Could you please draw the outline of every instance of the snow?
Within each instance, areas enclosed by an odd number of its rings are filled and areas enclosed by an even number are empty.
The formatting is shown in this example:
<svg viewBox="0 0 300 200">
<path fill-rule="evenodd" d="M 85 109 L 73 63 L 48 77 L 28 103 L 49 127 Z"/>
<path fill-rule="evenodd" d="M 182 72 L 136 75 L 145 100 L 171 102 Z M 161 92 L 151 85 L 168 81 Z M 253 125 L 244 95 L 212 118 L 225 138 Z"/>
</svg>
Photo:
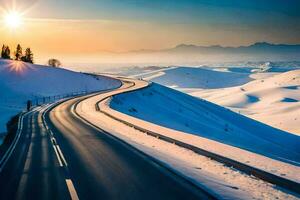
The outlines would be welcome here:
<svg viewBox="0 0 300 200">
<path fill-rule="evenodd" d="M 247 74 L 243 73 L 238 73 L 236 72 L 230 73 L 218 71 L 214 71 L 209 69 L 202 68 L 184 67 L 179 67 L 175 68 L 171 68 L 167 70 L 162 71 L 157 75 L 152 74 L 149 78 L 149 74 L 138 75 L 142 78 L 150 79 L 154 82 L 157 82 L 163 85 L 179 87 L 180 88 L 203 88 L 210 89 L 224 87 L 236 86 L 245 83 L 249 82 L 251 79 Z"/>
<path fill-rule="evenodd" d="M 118 95 L 113 98 L 110 105 L 113 109 L 134 117 L 165 127 L 179 131 L 199 136 L 244 149 L 256 153 L 275 159 L 291 163 L 295 162 L 300 165 L 300 137 L 288 133 L 271 127 L 253 120 L 211 103 L 185 94 L 163 86 L 154 83 L 147 88 L 137 91 Z"/>
<path fill-rule="evenodd" d="M 294 70 L 288 72 L 277 74 L 270 76 L 264 76 L 259 79 L 237 87 L 213 90 L 205 90 L 193 91 L 191 94 L 195 96 L 204 98 L 210 101 L 229 108 L 235 111 L 275 127 L 295 134 L 300 135 L 300 70 Z"/>
<path fill-rule="evenodd" d="M 299 88 L 299 70 L 300 66 L 298 62 L 277 63 L 265 62 L 267 63 L 240 64 L 236 66 L 228 64 L 223 64 L 216 67 L 183 67 L 173 68 L 167 71 L 161 71 L 158 73 L 153 73 L 149 76 L 145 75 L 142 77 L 146 80 L 149 80 L 209 101 L 228 108 L 236 112 L 269 125 L 288 132 L 299 135 L 300 133 L 299 112 L 300 114 L 299 97 L 300 93 Z"/>
<path fill-rule="evenodd" d="M 108 96 L 125 91 L 127 86 L 125 84 L 120 90 L 102 94 L 89 98 L 81 102 L 77 107 L 77 111 L 81 116 L 102 129 L 116 136 L 149 155 L 156 158 L 162 163 L 172 168 L 192 181 L 225 199 L 297 199 L 297 198 L 269 184 L 257 179 L 225 166 L 212 160 L 188 150 L 147 135 L 133 128 L 119 122 L 95 110 L 95 105 L 99 100 L 104 99 Z M 230 157 L 239 158 L 243 161 L 261 168 L 266 167 L 266 170 L 274 170 L 274 173 L 286 173 L 287 178 L 295 177 L 295 179 L 300 180 L 298 172 L 299 167 L 281 162 L 249 152 L 213 141 L 198 136 L 177 131 L 163 127 L 135 118 L 114 110 L 109 107 L 109 101 L 103 101 L 100 105 L 101 109 L 123 119 L 134 123 L 147 129 L 148 128 L 161 134 L 164 134 L 187 143 L 189 142 L 194 145 L 199 145 L 203 148 L 220 153 L 223 153 Z M 148 109 L 149 104 L 144 104 L 143 108 L 149 110 L 152 108 L 156 111 L 148 114 L 159 116 L 165 111 L 151 106 Z M 142 81 L 135 81 L 136 85 L 133 87 L 138 88 L 144 87 L 148 84 Z M 148 98 L 152 99 L 156 94 L 152 96 L 143 96 L 143 100 Z M 134 93 L 143 93 L 139 91 L 137 92 L 125 93 L 130 96 Z M 177 91 L 171 91 L 172 93 Z"/>
<path fill-rule="evenodd" d="M 26 101 L 30 99 L 33 100 L 37 97 L 45 97 L 57 95 L 62 95 L 72 93 L 74 92 L 102 90 L 118 87 L 121 83 L 117 80 L 105 77 L 100 77 L 96 78 L 85 74 L 74 72 L 60 68 L 56 68 L 38 65 L 34 65 L 17 61 L 4 60 L 0 59 L 0 133 L 6 132 L 6 123 L 10 117 L 18 113 L 24 109 L 26 104 Z"/>
</svg>

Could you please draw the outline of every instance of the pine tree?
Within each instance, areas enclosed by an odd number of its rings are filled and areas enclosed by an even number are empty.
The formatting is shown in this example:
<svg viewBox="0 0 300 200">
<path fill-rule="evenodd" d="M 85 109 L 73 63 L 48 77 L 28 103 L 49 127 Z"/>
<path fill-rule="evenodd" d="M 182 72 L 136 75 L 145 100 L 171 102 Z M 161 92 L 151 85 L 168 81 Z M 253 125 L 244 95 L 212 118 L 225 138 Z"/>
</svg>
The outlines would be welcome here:
<svg viewBox="0 0 300 200">
<path fill-rule="evenodd" d="M 33 54 L 30 48 L 27 48 L 25 52 L 25 55 L 22 57 L 24 57 L 24 61 L 29 63 L 33 63 Z"/>
<path fill-rule="evenodd" d="M 1 58 L 4 58 L 5 56 L 5 51 L 6 47 L 3 43 L 1 54 Z"/>
<path fill-rule="evenodd" d="M 5 59 L 11 59 L 10 54 L 11 52 L 9 47 L 7 46 L 6 45 L 5 54 Z"/>
<path fill-rule="evenodd" d="M 20 44 L 18 44 L 16 49 L 15 56 L 15 60 L 21 60 L 22 56 L 22 46 L 21 48 Z"/>
<path fill-rule="evenodd" d="M 10 59 L 10 50 L 8 46 L 4 45 L 2 46 L 1 57 L 4 59 Z"/>
</svg>

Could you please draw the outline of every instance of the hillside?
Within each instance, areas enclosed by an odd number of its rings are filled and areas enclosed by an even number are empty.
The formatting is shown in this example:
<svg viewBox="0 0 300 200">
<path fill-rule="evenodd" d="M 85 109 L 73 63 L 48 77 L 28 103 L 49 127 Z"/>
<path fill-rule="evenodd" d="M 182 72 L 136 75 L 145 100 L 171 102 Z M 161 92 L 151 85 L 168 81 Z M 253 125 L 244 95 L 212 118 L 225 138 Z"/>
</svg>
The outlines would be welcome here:
<svg viewBox="0 0 300 200">
<path fill-rule="evenodd" d="M 191 88 L 189 89 L 198 88 L 209 89 L 230 87 L 240 85 L 248 82 L 253 79 L 251 79 L 248 74 L 244 73 L 236 72 L 229 73 L 220 71 L 214 71 L 211 69 L 202 68 L 186 67 L 178 67 L 172 68 L 161 72 L 156 76 L 147 74 L 140 77 L 153 81 L 166 86 L 178 88 Z"/>
<path fill-rule="evenodd" d="M 204 90 L 195 91 L 191 93 L 193 96 L 201 97 L 213 102 L 227 107 L 250 117 L 286 131 L 300 135 L 300 127 L 299 123 L 300 117 L 299 115 L 300 111 L 300 70 L 294 70 L 288 72 L 267 76 L 240 86 L 231 88 L 204 91 Z M 254 75 L 251 77 L 258 77 L 259 74 Z"/>
<path fill-rule="evenodd" d="M 47 67 L 49 66 L 34 65 L 26 63 L 14 61 L 2 60 L 0 58 L 0 133 L 6 132 L 5 124 L 11 116 L 16 114 L 25 108 L 26 102 L 28 100 L 35 100 L 36 98 L 67 94 L 75 92 L 88 91 L 86 92 L 100 90 L 118 87 L 121 82 L 105 77 L 99 77 L 97 78 L 87 75 L 59 68 Z"/>
<path fill-rule="evenodd" d="M 215 67 L 185 67 L 169 68 L 165 70 L 144 75 L 139 77 L 161 84 L 209 101 L 228 108 L 234 111 L 272 126 L 296 134 L 300 135 L 299 114 L 300 110 L 299 103 L 299 72 L 300 70 L 298 62 L 278 63 L 266 62 L 264 63 L 252 63 L 240 64 L 236 66 L 228 64 Z"/>
<path fill-rule="evenodd" d="M 177 91 L 154 83 L 149 87 L 138 91 L 122 94 L 115 96 L 111 102 L 111 108 L 140 119 L 169 128 L 206 138 L 237 147 L 263 155 L 268 157 L 286 162 L 299 163 L 300 153 L 299 149 L 300 141 L 300 137 L 288 133 L 271 127 L 238 114 L 214 104 L 185 94 Z"/>
</svg>

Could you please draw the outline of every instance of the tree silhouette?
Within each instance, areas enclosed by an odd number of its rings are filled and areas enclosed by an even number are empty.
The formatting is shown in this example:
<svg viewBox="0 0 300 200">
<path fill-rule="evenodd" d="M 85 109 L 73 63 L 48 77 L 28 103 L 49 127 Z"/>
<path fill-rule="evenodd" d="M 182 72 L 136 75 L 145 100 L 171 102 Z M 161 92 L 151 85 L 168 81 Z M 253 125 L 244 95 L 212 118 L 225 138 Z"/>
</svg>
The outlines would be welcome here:
<svg viewBox="0 0 300 200">
<path fill-rule="evenodd" d="M 61 66 L 61 62 L 57 59 L 49 59 L 48 61 L 48 65 L 54 67 L 60 67 Z"/>
<path fill-rule="evenodd" d="M 21 60 L 25 62 L 32 63 L 33 63 L 33 54 L 30 48 L 27 48 L 25 51 L 25 55 L 21 57 Z"/>
<path fill-rule="evenodd" d="M 10 54 L 11 52 L 9 47 L 7 46 L 5 51 L 5 55 L 6 57 L 5 58 L 7 59 L 11 59 Z"/>
<path fill-rule="evenodd" d="M 4 59 L 10 59 L 10 50 L 8 46 L 4 45 L 2 46 L 1 57 Z"/>
<path fill-rule="evenodd" d="M 15 60 L 31 63 L 33 64 L 33 53 L 30 48 L 28 48 L 25 50 L 25 54 L 23 56 L 22 49 L 22 48 L 20 44 L 18 44 L 15 53 Z M 10 54 L 11 52 L 9 47 L 3 44 L 1 52 L 1 57 L 4 59 L 11 59 Z"/>
<path fill-rule="evenodd" d="M 20 44 L 18 44 L 16 49 L 15 56 L 15 60 L 21 60 L 22 56 L 22 46 L 21 48 Z"/>
<path fill-rule="evenodd" d="M 5 51 L 6 47 L 3 43 L 1 54 L 1 58 L 4 58 L 5 56 Z"/>
</svg>

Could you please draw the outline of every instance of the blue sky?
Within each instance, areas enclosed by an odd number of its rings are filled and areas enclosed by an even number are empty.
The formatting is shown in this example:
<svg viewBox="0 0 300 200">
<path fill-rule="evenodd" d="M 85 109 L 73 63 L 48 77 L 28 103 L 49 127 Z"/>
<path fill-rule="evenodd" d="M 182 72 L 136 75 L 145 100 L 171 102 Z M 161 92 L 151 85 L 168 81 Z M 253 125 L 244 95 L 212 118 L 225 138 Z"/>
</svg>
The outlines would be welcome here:
<svg viewBox="0 0 300 200">
<path fill-rule="evenodd" d="M 65 0 L 61 1 L 45 0 L 15 0 L 19 11 L 28 10 L 23 17 L 30 19 L 25 22 L 22 28 L 13 35 L 0 28 L 0 42 L 11 41 L 16 43 L 21 41 L 32 46 L 39 51 L 47 53 L 60 51 L 73 54 L 84 46 L 90 54 L 105 51 L 121 52 L 142 49 L 161 49 L 173 47 L 182 43 L 208 46 L 212 45 L 235 46 L 247 45 L 263 41 L 274 43 L 300 44 L 300 0 L 170 0 Z M 13 0 L 0 0 L 0 7 L 8 8 Z M 45 37 L 50 44 L 45 45 Z M 66 44 L 62 47 L 55 44 Z"/>
<path fill-rule="evenodd" d="M 187 24 L 192 24 L 199 27 L 203 26 L 210 27 L 220 26 L 225 28 L 227 27 L 235 29 L 250 29 L 254 31 L 261 28 L 272 29 L 282 32 L 283 29 L 288 32 L 287 35 L 294 35 L 299 32 L 300 22 L 300 0 L 151 0 L 84 0 L 72 0 L 56 1 L 44 0 L 39 2 L 40 9 L 35 12 L 37 17 L 68 19 L 92 19 L 124 21 L 138 21 L 148 23 Z M 49 8 L 47 11 L 42 8 Z M 291 39 L 287 39 L 288 43 Z M 295 42 L 299 40 L 294 39 Z"/>
<path fill-rule="evenodd" d="M 48 12 L 42 12 L 48 17 L 76 18 L 101 19 L 122 19 L 147 20 L 154 21 L 159 19 L 163 20 L 180 21 L 184 18 L 187 18 L 197 20 L 196 17 L 209 17 L 213 15 L 224 15 L 229 18 L 236 16 L 236 12 L 243 12 L 249 14 L 253 14 L 252 19 L 259 19 L 260 16 L 270 14 L 274 14 L 289 17 L 295 17 L 299 18 L 300 14 L 300 0 L 178 0 L 153 0 L 151 1 L 143 0 L 74 0 L 54 1 L 48 0 L 39 1 L 43 8 L 49 7 L 52 11 Z M 259 16 L 254 15 L 259 14 Z"/>
</svg>

